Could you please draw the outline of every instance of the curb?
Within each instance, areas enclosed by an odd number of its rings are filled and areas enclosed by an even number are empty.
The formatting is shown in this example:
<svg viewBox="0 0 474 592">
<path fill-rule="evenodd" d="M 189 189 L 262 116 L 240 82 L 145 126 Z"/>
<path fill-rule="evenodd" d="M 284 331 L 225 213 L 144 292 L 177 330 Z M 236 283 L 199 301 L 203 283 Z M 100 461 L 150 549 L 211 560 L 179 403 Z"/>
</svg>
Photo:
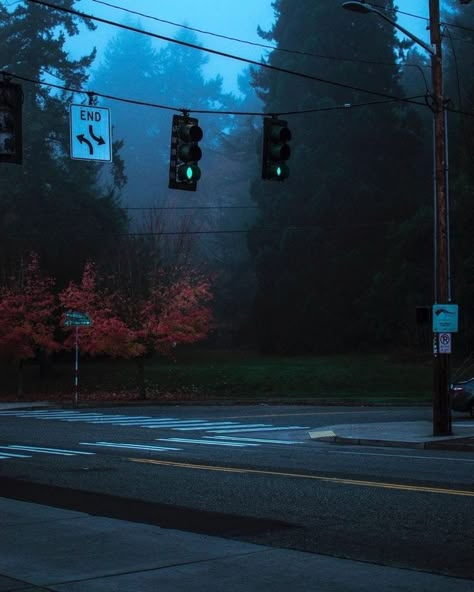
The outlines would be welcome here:
<svg viewBox="0 0 474 592">
<path fill-rule="evenodd" d="M 458 442 L 454 440 L 446 441 L 429 441 L 421 442 L 407 441 L 385 440 L 377 439 L 355 438 L 339 436 L 330 430 L 326 432 L 321 432 L 321 437 L 311 438 L 315 441 L 347 445 L 354 445 L 384 447 L 405 448 L 417 449 L 452 450 L 457 451 L 474 452 L 474 438 L 468 439 L 464 436 L 459 438 L 460 440 L 472 440 L 469 442 Z"/>
</svg>

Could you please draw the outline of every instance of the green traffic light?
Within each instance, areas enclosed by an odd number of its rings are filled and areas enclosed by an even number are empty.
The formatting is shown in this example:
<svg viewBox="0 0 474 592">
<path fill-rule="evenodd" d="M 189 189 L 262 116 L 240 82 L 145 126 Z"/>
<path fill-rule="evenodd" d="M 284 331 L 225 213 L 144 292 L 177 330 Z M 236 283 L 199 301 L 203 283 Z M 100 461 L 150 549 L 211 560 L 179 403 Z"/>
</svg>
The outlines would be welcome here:
<svg viewBox="0 0 474 592">
<path fill-rule="evenodd" d="M 184 164 L 178 167 L 177 175 L 179 180 L 189 182 L 189 183 L 198 181 L 201 176 L 201 172 L 199 167 L 195 164 Z"/>
<path fill-rule="evenodd" d="M 270 167 L 270 174 L 269 178 L 271 178 L 279 180 L 283 180 L 289 177 L 289 167 L 284 163 L 280 164 L 275 164 Z"/>
</svg>

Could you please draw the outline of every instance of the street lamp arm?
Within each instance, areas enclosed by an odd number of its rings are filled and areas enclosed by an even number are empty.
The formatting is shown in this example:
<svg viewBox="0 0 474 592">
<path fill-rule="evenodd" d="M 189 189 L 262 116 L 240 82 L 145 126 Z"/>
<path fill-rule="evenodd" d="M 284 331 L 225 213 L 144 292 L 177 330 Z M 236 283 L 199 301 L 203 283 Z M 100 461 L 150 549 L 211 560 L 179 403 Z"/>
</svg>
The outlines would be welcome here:
<svg viewBox="0 0 474 592">
<path fill-rule="evenodd" d="M 342 4 L 343 8 L 351 11 L 365 14 L 372 13 L 376 14 L 400 31 L 432 55 L 436 55 L 435 49 L 429 45 L 382 12 L 365 3 L 356 1 L 349 1 Z"/>
</svg>

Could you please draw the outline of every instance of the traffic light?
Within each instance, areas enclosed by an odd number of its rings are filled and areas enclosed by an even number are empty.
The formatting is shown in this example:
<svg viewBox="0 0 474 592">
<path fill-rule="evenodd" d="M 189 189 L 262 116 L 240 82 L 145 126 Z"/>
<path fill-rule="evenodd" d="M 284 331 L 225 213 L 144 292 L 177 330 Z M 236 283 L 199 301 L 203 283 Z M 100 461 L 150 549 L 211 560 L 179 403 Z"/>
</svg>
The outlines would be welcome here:
<svg viewBox="0 0 474 592">
<path fill-rule="evenodd" d="M 202 158 L 202 151 L 198 144 L 203 136 L 203 132 L 199 125 L 198 119 L 189 117 L 186 115 L 173 115 L 171 138 L 169 188 L 191 191 L 195 191 L 199 180 L 201 176 L 201 171 L 197 163 Z"/>
<path fill-rule="evenodd" d="M 13 83 L 5 79 L 0 82 L 0 162 L 22 164 L 22 110 L 23 94 L 21 85 Z"/>
<path fill-rule="evenodd" d="M 273 117 L 264 117 L 263 144 L 262 173 L 262 179 L 269 180 L 284 181 L 289 175 L 289 169 L 286 161 L 291 157 L 291 149 L 288 143 L 291 139 L 291 132 L 287 126 L 287 122 Z"/>
</svg>

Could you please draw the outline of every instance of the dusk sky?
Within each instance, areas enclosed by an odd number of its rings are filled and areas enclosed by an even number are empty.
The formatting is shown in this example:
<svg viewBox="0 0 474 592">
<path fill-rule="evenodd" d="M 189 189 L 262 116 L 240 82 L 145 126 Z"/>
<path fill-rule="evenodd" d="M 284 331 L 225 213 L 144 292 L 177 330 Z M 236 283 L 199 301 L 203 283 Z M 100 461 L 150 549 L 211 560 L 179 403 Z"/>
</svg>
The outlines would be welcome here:
<svg viewBox="0 0 474 592">
<path fill-rule="evenodd" d="M 174 37 L 180 28 L 175 26 L 127 13 L 110 5 L 124 8 L 160 19 L 182 24 L 198 29 L 257 43 L 269 44 L 258 36 L 257 27 L 267 30 L 271 28 L 274 18 L 274 13 L 271 0 L 240 0 L 237 6 L 233 0 L 223 0 L 218 3 L 214 0 L 204 0 L 198 3 L 193 0 L 183 0 L 179 2 L 147 0 L 136 0 L 132 3 L 121 0 L 82 0 L 76 5 L 77 9 L 89 14 L 121 23 L 128 18 L 139 19 L 144 29 L 165 36 Z M 233 41 L 226 40 L 210 35 L 198 33 L 200 42 L 207 47 L 259 61 L 265 53 L 265 49 Z M 208 76 L 223 75 L 225 91 L 237 92 L 237 77 L 244 66 L 241 62 L 210 55 L 207 70 Z M 74 51 L 93 45 L 97 46 L 99 64 L 105 44 L 120 30 L 116 27 L 98 23 L 97 30 L 91 34 L 86 31 L 74 40 Z M 399 0 L 399 10 L 425 18 L 428 10 L 428 0 Z M 421 18 L 399 14 L 399 22 L 408 29 L 426 40 L 426 21 Z M 364 16 L 354 15 L 355 18 L 369 18 Z M 156 41 L 157 47 L 165 42 Z"/>
</svg>

